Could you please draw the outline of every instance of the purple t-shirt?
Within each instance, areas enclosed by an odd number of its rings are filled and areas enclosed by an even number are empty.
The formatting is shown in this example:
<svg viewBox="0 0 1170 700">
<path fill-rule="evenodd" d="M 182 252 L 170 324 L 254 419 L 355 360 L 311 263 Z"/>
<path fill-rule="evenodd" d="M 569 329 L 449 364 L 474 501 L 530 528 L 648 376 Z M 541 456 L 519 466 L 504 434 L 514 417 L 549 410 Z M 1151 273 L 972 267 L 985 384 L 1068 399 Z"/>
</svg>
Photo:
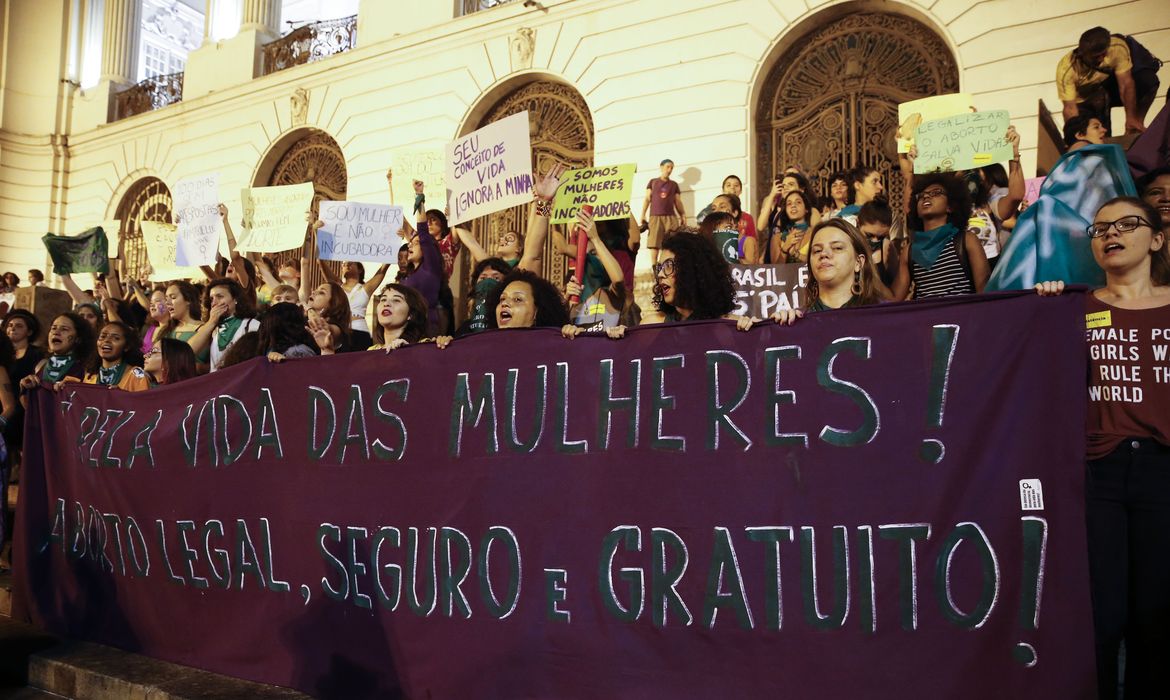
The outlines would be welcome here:
<svg viewBox="0 0 1170 700">
<path fill-rule="evenodd" d="M 678 185 L 673 179 L 664 181 L 659 177 L 655 177 L 648 182 L 647 189 L 651 191 L 651 203 L 650 214 L 656 216 L 671 216 L 676 215 L 675 198 L 680 192 Z"/>
</svg>

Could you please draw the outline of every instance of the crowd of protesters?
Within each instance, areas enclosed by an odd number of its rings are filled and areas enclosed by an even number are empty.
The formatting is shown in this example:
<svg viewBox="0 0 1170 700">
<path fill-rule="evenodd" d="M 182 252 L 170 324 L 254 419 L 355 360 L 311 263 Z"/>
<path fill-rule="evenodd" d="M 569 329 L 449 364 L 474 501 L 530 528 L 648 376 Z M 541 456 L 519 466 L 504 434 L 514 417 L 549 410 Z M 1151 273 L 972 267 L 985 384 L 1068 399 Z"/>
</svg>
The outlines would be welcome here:
<svg viewBox="0 0 1170 700">
<path fill-rule="evenodd" d="M 387 283 L 387 264 L 368 276 L 361 262 L 344 262 L 338 270 L 320 262 L 324 282 L 310 289 L 306 259 L 242 255 L 235 250 L 227 208 L 220 208 L 232 253 L 202 280 L 120 280 L 117 259 L 89 290 L 65 274 L 60 278 L 76 305 L 46 327 L 24 309 L 7 310 L 0 339 L 0 425 L 11 465 L 22 447 L 22 396 L 79 381 L 125 391 L 151 391 L 262 356 L 272 363 L 358 351 L 392 352 L 408 345 L 431 342 L 443 347 L 456 338 L 495 329 L 558 328 L 567 340 L 592 331 L 620 340 L 631 326 L 724 318 L 744 331 L 759 323 L 793 324 L 807 314 L 900 301 L 982 293 L 1008 239 L 1026 197 L 1018 134 L 1010 128 L 1011 161 L 967 172 L 913 174 L 914 150 L 900 157 L 904 206 L 892 208 L 881 170 L 868 165 L 832 175 L 819 192 L 797 165 L 775 175 L 753 218 L 738 175 L 726 176 L 719 195 L 689 224 L 671 159 L 661 161 L 660 174 L 647 184 L 641 217 L 596 222 L 583 213 L 570 233 L 549 225 L 550 209 L 565 169 L 561 163 L 538 175 L 526 226 L 483 244 L 466 229 L 450 227 L 442 208 L 428 208 L 421 182 L 415 182 L 414 225 L 404 222 L 397 275 Z M 1087 485 L 1089 545 L 1102 698 L 1118 686 L 1118 648 L 1124 639 L 1128 653 L 1126 686 L 1134 691 L 1161 681 L 1170 642 L 1170 510 L 1170 395 L 1161 385 L 1145 403 L 1090 402 Z M 1088 232 L 1094 258 L 1105 273 L 1107 284 L 1087 295 L 1087 313 L 1110 311 L 1115 322 L 1138 328 L 1170 328 L 1170 168 L 1150 172 L 1138 181 L 1139 198 L 1118 197 L 1101 206 Z M 807 266 L 808 287 L 805 308 L 780 311 L 769 320 L 735 316 L 733 265 L 795 263 Z M 1091 29 L 1064 69 L 1065 139 L 1071 149 L 1102 143 L 1108 132 L 1108 114 L 1088 111 L 1104 99 L 1098 90 L 1079 100 L 1077 66 L 1095 60 L 1123 64 L 1118 39 Z M 576 260 L 575 232 L 587 239 L 587 256 L 562 291 L 542 275 L 544 250 Z M 649 309 L 635 303 L 632 278 L 644 231 L 655 281 Z M 451 275 L 464 248 L 472 264 L 465 309 L 455 309 Z M 1127 127 L 1139 126 L 1149 103 L 1134 101 L 1131 83 L 1121 80 Z M 12 293 L 22 281 L 12 272 L 4 273 L 0 293 Z M 1063 292 L 1060 279 L 1037 286 L 1044 296 Z M 305 248 L 309 249 L 320 223 L 309 219 Z M 29 284 L 43 284 L 44 274 L 30 269 Z"/>
</svg>

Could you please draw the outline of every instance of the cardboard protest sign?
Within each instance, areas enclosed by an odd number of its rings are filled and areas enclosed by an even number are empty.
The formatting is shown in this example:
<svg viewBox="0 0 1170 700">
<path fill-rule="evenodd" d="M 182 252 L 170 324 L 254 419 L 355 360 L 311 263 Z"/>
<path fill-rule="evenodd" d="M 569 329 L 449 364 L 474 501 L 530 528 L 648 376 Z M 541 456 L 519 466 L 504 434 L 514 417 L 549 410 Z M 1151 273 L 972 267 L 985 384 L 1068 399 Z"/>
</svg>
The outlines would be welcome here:
<svg viewBox="0 0 1170 700">
<path fill-rule="evenodd" d="M 393 172 L 392 187 L 394 202 L 403 207 L 408 216 L 412 215 L 415 196 L 413 181 L 418 179 L 424 183 L 424 192 L 431 203 L 445 202 L 447 197 L 445 175 L 446 169 L 442 150 L 437 148 L 432 150 L 406 149 L 391 152 L 390 161 Z"/>
<path fill-rule="evenodd" d="M 30 393 L 14 562 L 14 616 L 48 631 L 329 698 L 408 697 L 897 698 L 1068 700 L 1095 696 L 1094 648 L 1084 521 L 1085 319 L 1081 292 L 1043 300 L 1032 292 L 880 305 L 816 314 L 792 326 L 764 324 L 742 333 L 724 319 L 631 328 L 623 340 L 583 337 L 567 343 L 558 328 L 489 332 L 456 340 L 443 350 L 424 343 L 392 353 L 355 353 L 272 364 L 261 358 L 155 391 L 135 394 L 82 385 Z"/>
<path fill-rule="evenodd" d="M 178 240 L 175 263 L 180 266 L 215 265 L 222 224 L 218 210 L 219 199 L 218 185 L 219 177 L 217 173 L 178 181 L 173 189 L 174 214 L 178 229 Z"/>
<path fill-rule="evenodd" d="M 1010 160 L 1013 154 L 1012 146 L 1005 138 L 1010 120 L 1009 112 L 1002 110 L 983 112 L 972 112 L 924 122 L 919 127 L 916 135 L 918 155 L 914 162 L 914 173 L 919 174 L 937 171 L 947 172 L 973 169 Z"/>
<path fill-rule="evenodd" d="M 1038 200 L 1042 186 L 1047 177 L 1042 176 L 1040 177 L 1025 179 L 1026 192 L 1025 197 L 1025 201 L 1032 204 Z"/>
<path fill-rule="evenodd" d="M 72 274 L 86 272 L 108 273 L 109 269 L 106 234 L 101 226 L 92 228 L 77 236 L 64 236 L 45 233 L 42 239 L 53 263 L 55 274 Z"/>
<path fill-rule="evenodd" d="M 320 260 L 363 261 L 386 263 L 397 263 L 397 254 L 404 241 L 400 236 L 404 215 L 403 207 L 342 201 L 324 201 L 319 205 L 320 219 L 324 224 L 316 233 L 318 256 Z"/>
<path fill-rule="evenodd" d="M 730 265 L 736 296 L 734 314 L 765 319 L 778 311 L 804 308 L 808 277 L 806 264 L 751 265 Z"/>
<path fill-rule="evenodd" d="M 562 183 L 555 196 L 551 223 L 574 223 L 582 205 L 589 204 L 593 206 L 593 215 L 596 221 L 623 218 L 630 216 L 636 164 L 622 164 L 620 165 L 584 168 L 565 171 Z"/>
<path fill-rule="evenodd" d="M 449 223 L 453 225 L 531 201 L 533 181 L 528 112 L 524 111 L 492 123 L 446 145 L 446 185 L 448 189 Z"/>
<path fill-rule="evenodd" d="M 954 93 L 923 98 L 899 104 L 898 109 L 899 126 L 895 135 L 899 153 L 907 153 L 915 142 L 915 132 L 923 122 L 944 117 L 970 112 L 973 104 L 972 96 L 967 93 Z"/>
<path fill-rule="evenodd" d="M 139 225 L 152 269 L 151 276 L 152 281 L 163 281 L 177 279 L 187 279 L 203 276 L 203 272 L 196 266 L 180 266 L 176 264 L 178 237 L 178 227 L 173 224 L 150 221 L 140 221 Z"/>
<path fill-rule="evenodd" d="M 305 218 L 311 208 L 314 191 L 313 184 L 309 182 L 293 185 L 245 188 L 240 192 L 244 231 L 237 237 L 237 251 L 272 253 L 294 249 L 304 245 L 308 223 Z"/>
</svg>

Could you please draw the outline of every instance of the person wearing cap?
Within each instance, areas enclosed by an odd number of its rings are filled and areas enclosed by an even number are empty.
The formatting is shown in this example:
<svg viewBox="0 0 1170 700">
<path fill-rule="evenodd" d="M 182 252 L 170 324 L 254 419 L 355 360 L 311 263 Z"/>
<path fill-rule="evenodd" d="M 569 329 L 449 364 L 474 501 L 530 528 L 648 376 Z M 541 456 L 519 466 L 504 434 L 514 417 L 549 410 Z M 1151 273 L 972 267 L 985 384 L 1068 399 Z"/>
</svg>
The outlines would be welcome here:
<svg viewBox="0 0 1170 700">
<path fill-rule="evenodd" d="M 1055 71 L 1059 98 L 1063 103 L 1063 116 L 1067 120 L 1086 112 L 1099 117 L 1107 132 L 1111 134 L 1110 108 L 1120 105 L 1124 107 L 1126 133 L 1144 132 L 1144 118 L 1157 92 L 1159 82 L 1156 67 L 1142 65 L 1136 69 L 1130 45 L 1124 37 L 1112 35 L 1106 28 L 1097 26 L 1081 34 L 1077 47 L 1061 58 Z"/>
<path fill-rule="evenodd" d="M 665 159 L 660 164 L 660 176 L 652 179 L 648 182 L 641 218 L 642 226 L 648 226 L 647 246 L 651 249 L 652 263 L 656 264 L 662 242 L 668 234 L 685 224 L 686 216 L 678 183 L 670 179 L 674 166 L 673 160 Z M 646 219 L 649 210 L 649 220 Z"/>
</svg>

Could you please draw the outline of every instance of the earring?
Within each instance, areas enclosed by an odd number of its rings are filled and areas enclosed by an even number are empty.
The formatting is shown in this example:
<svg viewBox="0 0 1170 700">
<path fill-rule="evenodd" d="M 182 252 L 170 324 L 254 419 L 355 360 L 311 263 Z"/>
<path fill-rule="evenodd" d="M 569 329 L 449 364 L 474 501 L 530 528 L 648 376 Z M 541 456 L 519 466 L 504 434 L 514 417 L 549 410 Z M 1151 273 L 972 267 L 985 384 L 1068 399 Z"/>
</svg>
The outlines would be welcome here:
<svg viewBox="0 0 1170 700">
<path fill-rule="evenodd" d="M 862 292 L 862 288 L 860 282 L 860 271 L 855 271 L 855 277 L 853 285 L 851 287 L 851 292 L 853 296 L 860 296 Z"/>
</svg>

